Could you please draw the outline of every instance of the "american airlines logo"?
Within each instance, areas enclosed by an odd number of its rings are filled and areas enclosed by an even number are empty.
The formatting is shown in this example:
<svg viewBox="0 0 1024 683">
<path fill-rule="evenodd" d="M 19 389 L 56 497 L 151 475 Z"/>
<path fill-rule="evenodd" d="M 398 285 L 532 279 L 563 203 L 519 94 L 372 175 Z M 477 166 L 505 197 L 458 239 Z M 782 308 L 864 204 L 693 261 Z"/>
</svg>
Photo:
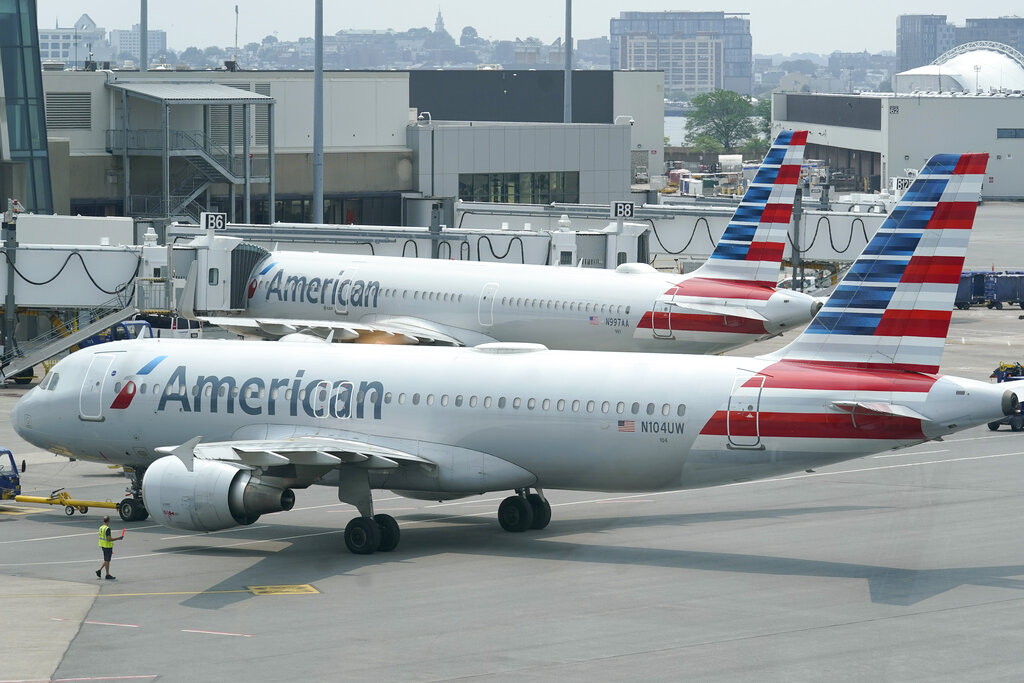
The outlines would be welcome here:
<svg viewBox="0 0 1024 683">
<path fill-rule="evenodd" d="M 232 376 L 199 375 L 193 380 L 189 378 L 187 367 L 181 364 L 171 374 L 157 406 L 158 413 L 176 407 L 180 412 L 195 413 L 242 413 L 252 416 L 285 416 L 296 417 L 300 415 L 317 418 L 333 417 L 381 420 L 384 386 L 378 381 L 331 380 L 319 378 L 304 379 L 305 370 L 298 370 L 293 377 L 265 379 L 261 377 L 252 377 L 240 380 Z"/>
<path fill-rule="evenodd" d="M 287 276 L 282 268 L 276 272 L 267 284 L 266 301 L 291 302 L 372 308 L 377 308 L 380 291 L 380 281 L 345 278 L 343 269 L 337 276 L 324 277 Z M 250 299 L 255 293 L 255 288 L 250 284 Z"/>
</svg>

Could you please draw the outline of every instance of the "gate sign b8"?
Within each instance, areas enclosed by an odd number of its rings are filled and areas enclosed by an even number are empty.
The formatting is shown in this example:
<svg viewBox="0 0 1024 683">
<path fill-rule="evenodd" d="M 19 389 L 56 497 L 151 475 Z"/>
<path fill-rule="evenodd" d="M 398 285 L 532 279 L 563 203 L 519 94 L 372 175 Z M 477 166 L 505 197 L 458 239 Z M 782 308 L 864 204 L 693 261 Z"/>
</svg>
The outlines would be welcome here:
<svg viewBox="0 0 1024 683">
<path fill-rule="evenodd" d="M 200 217 L 200 227 L 204 229 L 210 229 L 221 230 L 226 228 L 227 224 L 227 213 L 201 212 Z"/>
<path fill-rule="evenodd" d="M 615 201 L 611 203 L 611 210 L 610 214 L 611 218 L 615 218 L 630 219 L 634 217 L 634 203 L 622 201 Z"/>
</svg>

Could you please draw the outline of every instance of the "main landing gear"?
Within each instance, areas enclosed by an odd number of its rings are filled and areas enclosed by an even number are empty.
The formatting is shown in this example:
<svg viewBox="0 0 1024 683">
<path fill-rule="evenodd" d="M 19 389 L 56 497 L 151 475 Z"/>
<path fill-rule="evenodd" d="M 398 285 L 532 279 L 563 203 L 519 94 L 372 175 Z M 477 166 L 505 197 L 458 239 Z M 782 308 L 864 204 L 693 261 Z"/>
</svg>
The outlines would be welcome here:
<svg viewBox="0 0 1024 683">
<path fill-rule="evenodd" d="M 351 553 L 364 555 L 379 552 L 391 552 L 397 547 L 400 539 L 400 529 L 397 522 L 392 516 L 385 514 L 374 514 L 367 470 L 343 465 L 339 480 L 338 496 L 341 501 L 355 506 L 361 515 L 351 520 L 346 527 L 344 537 L 346 546 Z"/>
<path fill-rule="evenodd" d="M 538 488 L 536 493 L 529 493 L 529 489 L 516 489 L 516 494 L 503 500 L 498 509 L 498 521 L 503 529 L 510 532 L 521 532 L 531 529 L 543 529 L 549 524 L 551 517 L 551 506 L 544 496 L 542 490 Z"/>
<path fill-rule="evenodd" d="M 130 487 L 125 491 L 131 496 L 122 499 L 118 505 L 118 514 L 124 522 L 142 521 L 148 518 L 149 514 L 143 502 L 141 490 L 141 485 L 145 470 L 125 468 L 125 474 L 129 477 L 131 482 Z"/>
</svg>

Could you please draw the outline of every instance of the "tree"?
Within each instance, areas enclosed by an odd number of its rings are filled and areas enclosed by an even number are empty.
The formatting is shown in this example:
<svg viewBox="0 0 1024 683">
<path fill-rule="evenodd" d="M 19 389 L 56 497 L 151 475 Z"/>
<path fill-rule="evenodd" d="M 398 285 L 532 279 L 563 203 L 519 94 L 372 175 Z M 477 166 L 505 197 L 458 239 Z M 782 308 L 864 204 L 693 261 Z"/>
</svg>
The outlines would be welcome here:
<svg viewBox="0 0 1024 683">
<path fill-rule="evenodd" d="M 755 116 L 758 118 L 757 125 L 761 135 L 765 138 L 769 138 L 771 134 L 771 95 L 769 94 L 760 99 L 755 107 Z"/>
<path fill-rule="evenodd" d="M 202 66 L 207 64 L 207 60 L 203 52 L 196 47 L 190 46 L 180 53 L 179 58 L 180 62 L 194 66 Z"/>
<path fill-rule="evenodd" d="M 818 68 L 815 63 L 808 59 L 799 59 L 782 62 L 778 68 L 786 73 L 800 73 L 811 76 L 815 75 Z"/>
<path fill-rule="evenodd" d="M 476 45 L 479 40 L 479 35 L 477 30 L 471 26 L 467 26 L 462 29 L 459 45 L 465 47 L 472 47 Z"/>
<path fill-rule="evenodd" d="M 727 152 L 732 152 L 740 143 L 756 134 L 756 127 L 752 120 L 754 108 L 747 97 L 732 91 L 716 90 L 708 93 L 703 93 L 692 98 L 694 109 L 687 119 L 686 144 L 694 145 L 702 138 L 708 138 L 715 141 Z"/>
</svg>

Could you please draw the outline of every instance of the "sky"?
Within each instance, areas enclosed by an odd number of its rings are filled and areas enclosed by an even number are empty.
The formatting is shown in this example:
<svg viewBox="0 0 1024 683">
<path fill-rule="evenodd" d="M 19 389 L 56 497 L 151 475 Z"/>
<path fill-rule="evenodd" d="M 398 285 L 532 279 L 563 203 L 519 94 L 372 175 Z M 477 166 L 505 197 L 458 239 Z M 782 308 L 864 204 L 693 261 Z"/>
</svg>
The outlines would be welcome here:
<svg viewBox="0 0 1024 683">
<path fill-rule="evenodd" d="M 841 3 L 786 0 L 760 1 L 702 5 L 701 10 L 749 13 L 754 53 L 772 54 L 851 52 L 895 50 L 896 18 L 899 14 L 947 14 L 947 20 L 962 26 L 965 18 L 1009 16 L 1024 11 L 1020 1 L 990 0 L 981 4 L 981 12 L 965 8 L 968 3 L 939 0 L 904 2 L 897 0 L 861 0 Z M 564 34 L 564 3 L 553 0 L 516 0 L 504 4 L 476 0 L 442 0 L 438 2 L 344 2 L 324 0 L 324 33 L 330 35 L 341 29 L 391 29 L 402 31 L 417 27 L 433 27 L 439 8 L 447 30 L 457 41 L 464 26 L 473 26 L 483 38 L 491 40 L 537 37 L 548 43 Z M 179 52 L 187 47 L 232 46 L 235 39 L 235 4 L 239 6 L 238 45 L 260 41 L 269 34 L 283 41 L 313 36 L 314 0 L 237 0 L 166 0 L 148 3 L 149 28 L 166 30 L 169 47 Z M 40 27 L 71 27 L 81 14 L 89 14 L 99 27 L 128 29 L 139 20 L 139 0 L 37 0 Z M 681 9 L 677 3 L 629 3 L 604 0 L 577 0 L 573 6 L 573 39 L 608 36 L 609 20 L 623 11 L 660 11 Z"/>
</svg>

